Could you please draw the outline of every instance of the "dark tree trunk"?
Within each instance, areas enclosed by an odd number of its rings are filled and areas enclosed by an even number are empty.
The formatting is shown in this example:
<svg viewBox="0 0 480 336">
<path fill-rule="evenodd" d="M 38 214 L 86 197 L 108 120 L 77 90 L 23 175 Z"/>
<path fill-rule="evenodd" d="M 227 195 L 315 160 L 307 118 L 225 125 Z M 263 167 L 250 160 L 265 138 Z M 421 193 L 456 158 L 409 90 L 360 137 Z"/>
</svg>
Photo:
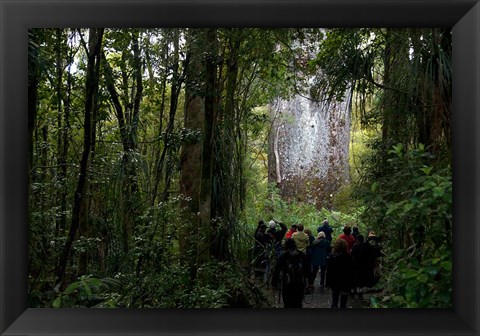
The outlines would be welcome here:
<svg viewBox="0 0 480 336">
<path fill-rule="evenodd" d="M 216 29 L 209 29 L 205 31 L 206 47 L 205 53 L 206 57 L 205 64 L 205 110 L 203 139 L 201 177 L 201 182 L 199 206 L 200 222 L 199 228 L 203 239 L 199 239 L 197 249 L 197 262 L 199 265 L 209 260 L 210 256 L 210 252 L 212 216 L 212 188 L 213 148 L 215 121 L 215 114 L 216 106 L 215 102 L 216 94 L 215 80 L 216 76 Z"/>
<path fill-rule="evenodd" d="M 66 219 L 64 214 L 65 210 L 64 206 L 65 204 L 65 197 L 66 172 L 64 168 L 66 167 L 66 157 L 63 150 L 64 148 L 63 141 L 65 138 L 64 134 L 65 132 L 62 118 L 63 116 L 63 75 L 62 52 L 62 42 L 63 38 L 62 29 L 57 28 L 55 31 L 56 33 L 56 83 L 57 117 L 57 158 L 58 174 L 62 190 L 61 193 L 61 202 L 60 216 L 57 217 L 56 225 L 55 236 L 59 236 L 60 230 L 66 226 Z"/>
<path fill-rule="evenodd" d="M 66 213 L 67 209 L 67 197 L 68 193 L 67 178 L 67 158 L 69 147 L 70 118 L 71 106 L 72 89 L 73 81 L 71 70 L 71 66 L 74 61 L 74 53 L 72 50 L 68 58 L 67 88 L 64 106 L 64 123 L 62 134 L 63 138 L 62 145 L 62 153 L 61 155 L 63 164 L 61 168 L 61 175 L 65 180 L 62 191 L 61 200 L 61 218 L 60 229 L 63 233 L 66 229 L 67 219 Z"/>
<path fill-rule="evenodd" d="M 132 37 L 133 50 L 133 54 L 134 58 L 133 63 L 134 68 L 135 94 L 133 100 L 133 115 L 131 137 L 131 142 L 136 144 L 137 138 L 137 133 L 139 121 L 139 116 L 140 104 L 142 100 L 143 96 L 142 66 L 142 61 L 140 56 L 139 39 L 139 34 L 138 30 L 134 30 Z"/>
<path fill-rule="evenodd" d="M 179 73 L 179 31 L 175 29 L 173 39 L 174 48 L 172 64 L 172 80 L 170 104 L 169 118 L 165 134 L 163 151 L 160 160 L 160 170 L 159 174 L 161 175 L 164 162 L 166 167 L 165 172 L 165 183 L 162 200 L 168 200 L 169 192 L 173 170 L 174 160 L 173 156 L 176 151 L 174 146 L 170 145 L 172 135 L 174 131 L 174 124 L 178 101 L 182 84 L 182 80 Z"/>
<path fill-rule="evenodd" d="M 66 243 L 62 252 L 56 274 L 56 283 L 63 287 L 67 263 L 70 255 L 72 245 L 78 230 L 86 226 L 88 218 L 87 207 L 87 190 L 88 182 L 87 173 L 89 165 L 89 159 L 92 142 L 92 118 L 96 95 L 98 94 L 99 76 L 99 66 L 103 33 L 104 29 L 89 29 L 88 58 L 86 77 L 85 106 L 83 149 L 77 186 L 74 196 L 72 215 L 72 220 Z"/>
<path fill-rule="evenodd" d="M 451 35 L 451 29 L 446 29 L 434 28 L 432 31 L 435 49 L 434 56 L 434 85 L 432 95 L 432 104 L 434 107 L 432 112 L 431 131 L 431 141 L 434 153 L 440 151 L 443 142 L 446 146 L 446 151 L 451 157 L 451 122 L 452 118 L 451 81 L 447 75 L 450 70 L 445 68 L 449 66 L 443 60 L 451 57 L 451 48 L 452 44 Z"/>
<path fill-rule="evenodd" d="M 120 136 L 123 148 L 123 165 L 125 170 L 125 174 L 122 179 L 122 195 L 120 196 L 123 212 L 122 220 L 123 222 L 123 244 L 124 252 L 128 252 L 130 248 L 130 241 L 135 229 L 135 220 L 138 214 L 137 204 L 139 187 L 138 187 L 136 166 L 131 156 L 136 155 L 137 147 L 137 131 L 139 119 L 140 104 L 143 96 L 142 65 L 139 46 L 139 34 L 137 30 L 132 35 L 133 63 L 134 76 L 131 94 L 133 98 L 129 99 L 128 82 L 129 84 L 126 68 L 127 57 L 125 51 L 122 55 L 122 61 L 120 67 L 122 70 L 122 85 L 123 97 L 120 97 L 115 87 L 115 81 L 112 70 L 108 62 L 105 62 L 105 81 L 115 110 L 120 132 Z"/>
<path fill-rule="evenodd" d="M 240 185 L 239 180 L 240 169 L 237 144 L 236 142 L 240 140 L 235 126 L 239 121 L 237 117 L 235 102 L 235 96 L 237 87 L 238 65 L 238 54 L 241 40 L 237 30 L 230 30 L 230 37 L 228 45 L 228 54 L 226 64 L 226 77 L 225 100 L 221 128 L 220 133 L 216 135 L 217 141 L 222 144 L 216 147 L 217 154 L 215 156 L 216 165 L 215 184 L 214 190 L 218 191 L 212 197 L 212 218 L 222 218 L 223 224 L 213 221 L 211 245 L 210 251 L 212 256 L 218 260 L 224 260 L 228 258 L 227 243 L 230 235 L 230 231 L 231 223 L 237 214 L 237 208 Z"/>
<path fill-rule="evenodd" d="M 39 48 L 40 40 L 38 30 L 33 29 L 29 31 L 29 44 L 28 49 L 29 53 L 28 58 L 28 175 L 30 180 L 32 172 L 33 162 L 33 145 L 34 141 L 33 137 L 34 133 L 37 116 L 38 94 L 38 89 L 40 73 L 39 68 Z"/>
</svg>

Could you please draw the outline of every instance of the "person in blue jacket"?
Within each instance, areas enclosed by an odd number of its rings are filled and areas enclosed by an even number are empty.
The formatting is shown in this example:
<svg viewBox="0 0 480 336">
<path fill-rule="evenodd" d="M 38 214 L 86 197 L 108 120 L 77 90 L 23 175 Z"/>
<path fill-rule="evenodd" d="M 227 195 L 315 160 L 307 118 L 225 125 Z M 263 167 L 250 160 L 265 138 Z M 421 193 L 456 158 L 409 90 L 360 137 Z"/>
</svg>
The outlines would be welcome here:
<svg viewBox="0 0 480 336">
<path fill-rule="evenodd" d="M 323 232 L 325 233 L 325 239 L 329 241 L 331 244 L 332 239 L 332 235 L 333 229 L 329 224 L 329 223 L 326 218 L 325 218 L 322 225 L 317 228 L 317 231 L 318 233 Z"/>
<path fill-rule="evenodd" d="M 321 231 L 317 236 L 317 237 L 312 244 L 311 250 L 312 252 L 312 270 L 311 277 L 309 280 L 309 284 L 313 286 L 315 279 L 319 269 L 320 269 L 320 287 L 323 288 L 325 287 L 325 279 L 326 273 L 327 257 L 331 250 L 330 242 L 326 238 L 325 232 Z"/>
</svg>

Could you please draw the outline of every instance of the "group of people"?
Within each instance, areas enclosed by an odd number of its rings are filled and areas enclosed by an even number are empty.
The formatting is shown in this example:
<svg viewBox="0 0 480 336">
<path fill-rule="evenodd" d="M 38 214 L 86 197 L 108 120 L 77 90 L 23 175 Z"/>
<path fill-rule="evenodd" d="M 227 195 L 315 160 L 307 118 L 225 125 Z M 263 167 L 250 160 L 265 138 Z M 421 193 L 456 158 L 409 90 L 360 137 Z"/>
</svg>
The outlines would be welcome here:
<svg viewBox="0 0 480 336">
<path fill-rule="evenodd" d="M 360 233 L 358 227 L 345 225 L 342 232 L 337 238 L 333 239 L 334 230 L 326 219 L 318 228 L 316 236 L 301 224 L 293 225 L 288 230 L 285 224 L 272 220 L 266 225 L 263 220 L 259 221 L 255 234 L 255 252 L 256 262 L 255 275 L 262 278 L 271 271 L 274 264 L 271 280 L 271 285 L 280 291 L 285 308 L 301 308 L 305 294 L 310 294 L 314 288 L 314 282 L 318 273 L 320 273 L 320 288 L 329 287 L 332 292 L 331 308 L 346 308 L 349 295 L 355 295 L 362 296 L 362 288 L 367 287 L 373 287 L 379 279 L 374 270 L 381 255 L 379 238 L 371 230 L 366 237 Z"/>
</svg>

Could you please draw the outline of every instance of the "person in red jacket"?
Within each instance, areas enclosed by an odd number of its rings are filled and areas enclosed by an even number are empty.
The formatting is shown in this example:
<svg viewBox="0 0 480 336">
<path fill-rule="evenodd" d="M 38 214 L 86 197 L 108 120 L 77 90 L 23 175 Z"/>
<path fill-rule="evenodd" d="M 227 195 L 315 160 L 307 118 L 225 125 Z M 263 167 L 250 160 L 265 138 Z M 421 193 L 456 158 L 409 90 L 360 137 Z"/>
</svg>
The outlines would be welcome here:
<svg viewBox="0 0 480 336">
<path fill-rule="evenodd" d="M 297 225 L 295 224 L 293 224 L 287 233 L 286 232 L 285 239 L 290 239 L 292 237 L 293 233 L 295 233 L 297 230 Z"/>
<path fill-rule="evenodd" d="M 355 236 L 351 235 L 352 230 L 349 225 L 346 225 L 343 230 L 343 234 L 339 235 L 339 237 L 337 238 L 345 240 L 347 243 L 347 250 L 348 254 L 350 254 L 353 247 L 356 242 Z"/>
</svg>

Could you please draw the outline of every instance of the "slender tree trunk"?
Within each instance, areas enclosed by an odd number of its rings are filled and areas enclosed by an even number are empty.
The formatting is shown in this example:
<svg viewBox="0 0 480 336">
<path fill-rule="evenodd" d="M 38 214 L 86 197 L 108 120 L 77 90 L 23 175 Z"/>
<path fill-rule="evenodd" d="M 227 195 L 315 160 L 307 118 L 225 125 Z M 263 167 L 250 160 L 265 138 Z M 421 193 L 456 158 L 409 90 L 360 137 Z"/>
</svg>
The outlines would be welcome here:
<svg viewBox="0 0 480 336">
<path fill-rule="evenodd" d="M 133 71 L 134 75 L 130 102 L 124 111 L 132 110 L 130 116 L 127 115 L 127 120 L 129 124 L 128 139 L 128 152 L 124 157 L 125 161 L 126 175 L 124 181 L 124 199 L 126 207 L 125 220 L 125 251 L 129 251 L 130 247 L 130 241 L 134 234 L 135 230 L 135 222 L 140 212 L 138 206 L 139 190 L 137 170 L 135 162 L 131 156 L 137 154 L 137 131 L 140 117 L 139 114 L 141 101 L 143 97 L 142 62 L 140 57 L 139 40 L 139 32 L 135 29 L 132 35 L 133 63 Z"/>
<path fill-rule="evenodd" d="M 133 67 L 134 69 L 134 82 L 132 90 L 132 101 L 130 102 L 128 89 L 129 85 L 126 68 L 126 63 L 127 57 L 125 51 L 122 55 L 122 61 L 120 67 L 122 71 L 122 87 L 123 97 L 120 97 L 115 87 L 115 80 L 113 76 L 113 71 L 107 61 L 105 63 L 105 81 L 115 110 L 120 132 L 120 136 L 123 148 L 123 166 L 125 170 L 125 174 L 122 178 L 122 194 L 120 197 L 123 214 L 122 218 L 123 230 L 123 244 L 124 252 L 128 252 L 130 247 L 130 241 L 135 229 L 135 220 L 138 214 L 137 204 L 139 187 L 138 189 L 137 174 L 135 164 L 132 159 L 132 155 L 136 155 L 137 147 L 137 129 L 139 121 L 139 115 L 140 105 L 143 94 L 142 71 L 142 63 L 140 58 L 139 41 L 138 32 L 134 32 L 132 36 L 132 43 L 134 55 Z"/>
<path fill-rule="evenodd" d="M 66 243 L 62 252 L 56 274 L 56 284 L 63 286 L 65 279 L 66 267 L 70 254 L 72 245 L 78 230 L 86 226 L 88 218 L 87 207 L 87 190 L 88 182 L 87 173 L 92 142 L 92 116 L 94 107 L 95 97 L 98 93 L 99 75 L 99 64 L 100 60 L 102 40 L 104 29 L 89 29 L 88 52 L 87 50 L 88 58 L 86 76 L 85 107 L 84 122 L 84 127 L 83 150 L 81 159 L 79 176 L 73 202 L 72 220 Z"/>
<path fill-rule="evenodd" d="M 60 230 L 62 234 L 65 231 L 67 222 L 67 217 L 66 213 L 67 209 L 67 197 L 68 193 L 67 172 L 67 165 L 66 165 L 69 146 L 70 118 L 71 107 L 72 85 L 73 85 L 72 80 L 71 66 L 74 60 L 73 50 L 68 59 L 67 90 L 64 105 L 64 119 L 62 133 L 63 140 L 62 141 L 62 151 L 61 155 L 62 159 L 61 173 L 61 178 L 64 180 L 61 197 L 61 213 Z"/>
<path fill-rule="evenodd" d="M 130 202 L 131 192 L 127 181 L 129 178 L 130 173 L 129 169 L 130 163 L 130 157 L 132 149 L 131 147 L 132 143 L 129 136 L 127 122 L 125 118 L 124 111 L 122 104 L 120 101 L 120 97 L 115 88 L 115 81 L 113 77 L 113 72 L 107 61 L 105 61 L 105 80 L 116 114 L 117 121 L 119 126 L 119 131 L 123 149 L 123 164 L 127 176 L 122 177 L 122 194 L 120 195 L 121 205 L 121 211 L 123 214 L 121 218 L 123 234 L 122 236 L 124 252 L 127 252 L 129 248 L 129 241 L 133 225 L 128 202 Z"/>
<path fill-rule="evenodd" d="M 30 185 L 33 163 L 33 145 L 34 141 L 33 137 L 34 133 L 37 116 L 38 94 L 38 89 L 40 73 L 38 64 L 39 60 L 39 48 L 40 40 L 38 34 L 39 34 L 38 30 L 31 29 L 33 30 L 29 30 L 29 44 L 28 67 L 28 169 L 29 185 Z"/>
<path fill-rule="evenodd" d="M 205 33 L 206 45 L 205 53 L 207 58 L 205 62 L 205 108 L 202 155 L 201 180 L 199 207 L 200 222 L 199 229 L 200 237 L 204 238 L 198 240 L 197 251 L 197 266 L 209 260 L 210 256 L 211 229 L 212 211 L 212 185 L 213 151 L 215 112 L 216 107 L 215 103 L 216 91 L 215 83 L 216 73 L 216 29 L 208 29 Z"/>
<path fill-rule="evenodd" d="M 451 156 L 451 125 L 452 115 L 451 84 L 451 80 L 444 75 L 450 71 L 447 67 L 448 65 L 444 60 L 451 57 L 451 33 L 450 29 L 433 28 L 432 32 L 435 49 L 434 57 L 434 84 L 432 92 L 432 104 L 434 107 L 432 111 L 431 124 L 431 142 L 434 152 L 441 150 L 441 143 L 445 143 L 445 149 Z"/>
<path fill-rule="evenodd" d="M 221 129 L 216 136 L 217 140 L 222 145 L 216 147 L 215 163 L 217 168 L 216 171 L 215 186 L 214 190 L 219 191 L 212 198 L 212 218 L 222 218 L 223 224 L 216 221 L 213 222 L 210 253 L 216 260 L 224 260 L 228 257 L 227 252 L 227 243 L 230 235 L 229 224 L 235 220 L 239 189 L 238 178 L 239 170 L 237 158 L 237 134 L 235 126 L 237 121 L 236 114 L 235 96 L 237 87 L 238 65 L 238 55 L 240 44 L 240 38 L 237 31 L 232 28 L 230 35 L 228 46 L 228 54 L 226 64 L 226 76 L 225 101 Z"/>
<path fill-rule="evenodd" d="M 62 118 L 63 114 L 62 101 L 63 103 L 63 75 L 62 52 L 62 40 L 63 38 L 62 29 L 58 28 L 55 30 L 56 34 L 56 88 L 57 110 L 57 128 L 58 132 L 57 137 L 57 158 L 58 174 L 62 190 L 61 193 L 61 202 L 60 216 L 57 217 L 56 224 L 55 236 L 58 237 L 61 229 L 66 226 L 63 206 L 65 198 L 65 194 L 66 174 L 64 174 L 64 169 L 66 162 L 63 149 L 64 148 L 63 141 L 65 139 L 64 134 L 65 132 Z"/>
<path fill-rule="evenodd" d="M 167 80 L 168 72 L 167 74 L 168 62 L 168 41 L 165 41 L 163 50 L 165 69 L 163 73 L 163 76 L 161 88 L 161 97 L 159 119 L 158 136 L 159 140 L 163 131 L 163 124 L 164 114 L 166 95 L 167 84 Z M 158 189 L 159 181 L 160 183 L 162 169 L 160 165 L 160 160 L 163 150 L 159 150 L 155 151 L 154 170 L 154 179 L 153 190 L 151 194 L 151 206 L 154 206 L 156 201 Z M 149 55 L 147 50 L 145 55 Z M 147 59 L 147 65 L 148 63 L 148 57 Z M 158 145 L 154 147 L 159 147 Z"/>
<path fill-rule="evenodd" d="M 383 59 L 384 66 L 383 85 L 387 86 L 391 85 L 391 68 L 392 56 L 395 51 L 393 49 L 392 34 L 392 29 L 388 28 L 387 27 L 385 35 L 385 42 L 384 61 Z M 388 108 L 389 100 L 389 94 L 388 90 L 384 90 L 383 105 L 383 119 L 384 121 L 382 125 L 382 138 L 385 143 L 391 136 L 392 130 L 392 116 Z"/>
<path fill-rule="evenodd" d="M 95 160 L 95 155 L 97 135 L 98 114 L 99 106 L 98 84 L 101 70 L 101 52 L 100 50 L 98 60 L 96 61 L 94 70 L 97 89 L 93 97 L 93 104 L 91 122 L 91 134 L 90 157 L 88 165 L 90 169 Z M 80 222 L 79 229 L 79 233 L 80 237 L 90 238 L 91 234 L 91 229 L 89 221 L 89 214 L 92 213 L 91 206 L 94 194 L 96 190 L 96 185 L 90 183 L 88 178 L 85 185 L 86 194 L 85 199 L 85 208 L 83 221 Z M 89 255 L 87 251 L 82 251 L 79 255 L 77 274 L 80 275 L 86 274 L 89 260 Z"/>
<path fill-rule="evenodd" d="M 132 35 L 133 53 L 134 59 L 133 63 L 134 69 L 135 92 L 133 100 L 133 115 L 131 137 L 132 142 L 136 143 L 137 139 L 137 134 L 139 119 L 140 104 L 142 100 L 143 96 L 142 66 L 142 61 L 140 56 L 139 39 L 139 34 L 138 30 L 134 30 Z"/>
<path fill-rule="evenodd" d="M 181 86 L 182 84 L 179 72 L 179 30 L 174 30 L 173 42 L 174 46 L 172 65 L 172 80 L 170 104 L 169 118 L 165 135 L 163 152 L 160 161 L 160 175 L 165 161 L 166 161 L 165 178 L 165 184 L 162 199 L 167 201 L 171 181 L 173 158 L 174 150 L 170 144 L 174 128 L 175 117 L 179 99 Z"/>
</svg>

